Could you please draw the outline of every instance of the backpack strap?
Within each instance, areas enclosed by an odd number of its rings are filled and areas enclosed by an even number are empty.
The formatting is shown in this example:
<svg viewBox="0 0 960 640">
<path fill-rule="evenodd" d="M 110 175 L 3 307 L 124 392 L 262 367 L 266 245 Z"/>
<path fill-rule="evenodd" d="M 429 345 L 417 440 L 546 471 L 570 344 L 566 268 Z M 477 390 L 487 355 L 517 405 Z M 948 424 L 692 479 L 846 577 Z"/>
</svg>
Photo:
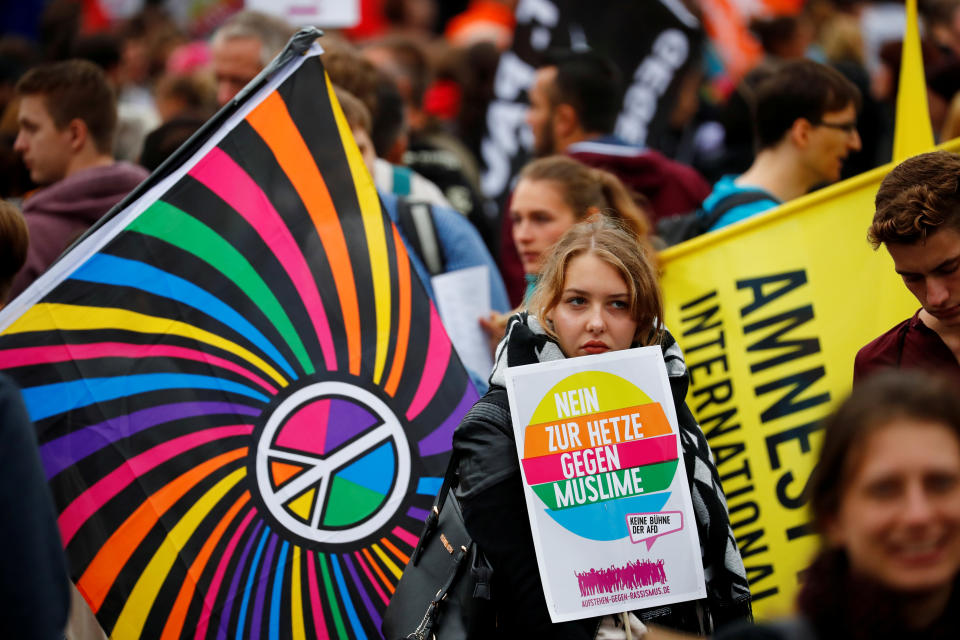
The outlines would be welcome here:
<svg viewBox="0 0 960 640">
<path fill-rule="evenodd" d="M 457 483 L 458 457 L 455 452 L 451 454 L 441 487 L 435 499 L 434 504 L 425 521 L 418 543 L 411 556 L 411 563 L 414 567 L 418 563 L 423 550 L 423 546 L 431 536 L 439 522 L 440 515 L 450 490 Z"/>
<path fill-rule="evenodd" d="M 411 191 L 411 175 L 412 171 L 406 167 L 398 165 L 391 165 L 392 169 L 392 191 L 394 195 L 403 196 L 408 196 Z"/>
<path fill-rule="evenodd" d="M 753 190 L 742 191 L 731 194 L 719 200 L 709 214 L 703 217 L 701 228 L 703 232 L 709 231 L 719 220 L 722 216 L 731 210 L 739 206 L 765 200 L 772 200 L 772 197 L 763 191 Z"/>
<path fill-rule="evenodd" d="M 431 205 L 421 202 L 412 202 L 404 197 L 399 197 L 397 204 L 397 213 L 400 226 L 413 249 L 421 259 L 431 276 L 435 276 L 445 272 L 445 259 L 437 236 L 432 214 Z"/>
</svg>

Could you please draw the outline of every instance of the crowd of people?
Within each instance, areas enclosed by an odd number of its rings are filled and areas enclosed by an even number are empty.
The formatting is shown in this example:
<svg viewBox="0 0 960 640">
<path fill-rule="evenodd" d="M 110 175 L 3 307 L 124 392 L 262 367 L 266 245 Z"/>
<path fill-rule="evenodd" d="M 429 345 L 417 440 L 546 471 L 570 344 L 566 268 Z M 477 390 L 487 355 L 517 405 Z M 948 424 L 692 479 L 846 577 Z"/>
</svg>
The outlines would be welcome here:
<svg viewBox="0 0 960 640">
<path fill-rule="evenodd" d="M 615 133 L 626 89 L 623 71 L 599 51 L 581 48 L 545 51 L 526 91 L 529 160 L 515 176 L 502 202 L 482 192 L 482 135 L 498 62 L 510 46 L 516 0 L 458 2 L 458 11 L 426 0 L 389 2 L 373 26 L 324 35 L 322 60 L 386 214 L 396 225 L 429 296 L 432 276 L 475 266 L 486 267 L 491 295 L 489 314 L 476 320 L 489 339 L 494 369 L 469 373 L 483 395 L 453 434 L 453 451 L 459 462 L 458 497 L 467 529 L 492 564 L 497 630 L 501 637 L 601 638 L 674 637 L 678 633 L 725 638 L 947 638 L 960 631 L 960 394 L 960 156 L 942 150 L 910 158 L 891 171 L 879 188 L 869 242 L 888 252 L 904 284 L 922 305 L 917 313 L 863 347 L 855 359 L 853 392 L 825 423 L 821 459 L 806 488 L 821 547 L 804 579 L 794 619 L 781 623 L 753 626 L 750 591 L 710 446 L 686 402 L 689 377 L 681 348 L 665 325 L 656 258 L 670 220 L 693 215 L 705 232 L 732 225 L 889 159 L 900 43 L 878 41 L 889 19 L 902 26 L 902 7 L 852 0 L 797 1 L 795 14 L 759 17 L 750 24 L 765 55 L 741 79 L 712 69 L 710 43 L 680 93 L 663 150 L 633 145 Z M 147 2 L 141 13 L 95 32 L 83 27 L 82 2 L 52 0 L 41 15 L 42 38 L 0 37 L 0 304 L 24 292 L 75 241 L 157 168 L 218 110 L 232 102 L 284 47 L 296 29 L 277 17 L 245 10 L 203 28 L 176 22 L 159 2 Z M 706 582 L 705 600 L 557 624 L 550 622 L 527 518 L 504 379 L 505 368 L 649 345 L 661 346 L 678 418 L 684 457 L 705 471 L 689 479 Z M 0 426 L 9 432 L 0 502 L 4 515 L 30 501 L 44 504 L 23 527 L 0 526 L 11 560 L 0 567 L 0 591 L 20 594 L 1 607 L 0 626 L 30 637 L 57 637 L 64 627 L 69 594 L 51 510 L 30 425 L 12 382 L 0 376 Z M 943 141 L 960 134 L 960 0 L 921 1 L 930 120 Z"/>
</svg>

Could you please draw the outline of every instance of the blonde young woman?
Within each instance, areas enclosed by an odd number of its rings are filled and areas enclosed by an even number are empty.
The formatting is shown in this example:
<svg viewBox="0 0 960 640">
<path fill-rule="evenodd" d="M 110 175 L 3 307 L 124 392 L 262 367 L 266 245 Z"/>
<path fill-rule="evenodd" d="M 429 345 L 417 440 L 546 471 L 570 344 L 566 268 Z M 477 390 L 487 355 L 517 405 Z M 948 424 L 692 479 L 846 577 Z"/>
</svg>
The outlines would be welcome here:
<svg viewBox="0 0 960 640">
<path fill-rule="evenodd" d="M 662 316 L 661 293 L 650 258 L 635 234 L 604 215 L 599 215 L 570 228 L 545 259 L 527 311 L 512 316 L 498 351 L 489 392 L 472 408 L 454 433 L 454 455 L 459 456 L 459 485 L 457 491 L 467 529 L 494 568 L 492 592 L 496 613 L 497 637 L 594 639 L 636 637 L 644 633 L 642 621 L 689 632 L 708 633 L 723 623 L 750 617 L 750 593 L 738 549 L 733 536 L 719 480 L 705 438 L 684 401 L 688 384 L 685 364 L 678 346 L 659 320 Z M 687 475 L 694 501 L 709 596 L 705 600 L 664 607 L 654 611 L 636 611 L 632 616 L 595 618 L 552 625 L 540 581 L 526 509 L 503 375 L 507 367 L 648 345 L 661 345 L 677 411 Z"/>
<path fill-rule="evenodd" d="M 567 156 L 551 156 L 533 161 L 523 168 L 512 196 L 509 213 L 512 225 L 512 234 L 524 271 L 527 282 L 526 300 L 532 291 L 545 259 L 551 248 L 569 228 L 599 211 L 617 219 L 639 238 L 646 238 L 650 227 L 645 210 L 638 205 L 621 181 L 612 173 L 589 167 Z M 481 319 L 481 324 L 491 338 L 492 346 L 496 345 L 503 335 L 509 314 L 492 313 L 488 319 Z"/>
</svg>

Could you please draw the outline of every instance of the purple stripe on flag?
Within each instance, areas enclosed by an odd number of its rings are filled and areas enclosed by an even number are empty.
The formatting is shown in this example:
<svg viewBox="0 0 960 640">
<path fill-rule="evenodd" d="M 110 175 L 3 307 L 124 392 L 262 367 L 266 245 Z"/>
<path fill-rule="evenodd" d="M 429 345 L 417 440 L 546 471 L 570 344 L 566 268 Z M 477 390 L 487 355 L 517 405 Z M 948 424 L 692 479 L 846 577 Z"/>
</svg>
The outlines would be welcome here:
<svg viewBox="0 0 960 640">
<path fill-rule="evenodd" d="M 425 510 L 415 507 L 410 507 L 408 510 L 407 515 L 413 518 L 424 522 L 429 514 L 429 511 Z"/>
<path fill-rule="evenodd" d="M 443 423 L 418 443 L 420 456 L 428 456 L 446 452 L 452 450 L 452 442 L 453 432 L 463 417 L 478 399 L 478 395 L 473 385 L 468 383 L 463 397 L 451 414 L 445 419 Z"/>
<path fill-rule="evenodd" d="M 232 606 L 236 597 L 239 584 L 245 564 L 253 546 L 254 541 L 259 537 L 260 531 L 264 524 L 263 520 L 259 520 L 252 531 L 241 555 L 229 587 L 220 618 L 218 627 L 217 640 L 226 640 L 227 631 L 230 621 Z"/>
<path fill-rule="evenodd" d="M 370 618 L 375 624 L 375 629 L 380 629 L 382 624 L 382 619 L 376 610 L 349 556 L 345 554 L 340 556 L 347 568 L 355 584 Z"/>
<path fill-rule="evenodd" d="M 266 590 L 271 577 L 270 567 L 271 567 L 278 539 L 278 535 L 272 535 L 269 542 L 264 560 L 262 564 L 263 570 L 259 575 L 257 593 L 254 605 L 252 622 L 250 628 L 250 638 L 257 640 L 261 639 L 262 619 Z"/>
<path fill-rule="evenodd" d="M 47 479 L 51 478 L 78 461 L 115 442 L 157 425 L 189 417 L 214 414 L 256 416 L 260 414 L 261 409 L 237 404 L 222 402 L 184 402 L 153 407 L 113 418 L 100 423 L 88 426 L 46 443 L 39 448 Z"/>
</svg>

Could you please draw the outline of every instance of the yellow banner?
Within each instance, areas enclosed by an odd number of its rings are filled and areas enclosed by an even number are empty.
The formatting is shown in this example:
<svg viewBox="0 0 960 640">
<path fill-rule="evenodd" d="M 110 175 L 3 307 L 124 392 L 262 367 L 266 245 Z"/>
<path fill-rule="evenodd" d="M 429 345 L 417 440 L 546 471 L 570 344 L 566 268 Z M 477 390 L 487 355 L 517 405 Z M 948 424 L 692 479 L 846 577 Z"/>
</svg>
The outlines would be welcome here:
<svg viewBox="0 0 960 640">
<path fill-rule="evenodd" d="M 684 350 L 692 381 L 687 403 L 699 420 L 714 453 L 754 598 L 754 613 L 761 619 L 790 611 L 801 575 L 818 544 L 801 494 L 817 456 L 822 435 L 819 422 L 850 389 L 854 356 L 859 348 L 920 308 L 897 276 L 885 248 L 873 252 L 865 236 L 874 211 L 873 200 L 881 180 L 892 167 L 892 163 L 781 206 L 767 214 L 674 247 L 661 253 L 666 322 Z M 941 147 L 952 150 L 960 149 L 960 138 Z"/>
</svg>

